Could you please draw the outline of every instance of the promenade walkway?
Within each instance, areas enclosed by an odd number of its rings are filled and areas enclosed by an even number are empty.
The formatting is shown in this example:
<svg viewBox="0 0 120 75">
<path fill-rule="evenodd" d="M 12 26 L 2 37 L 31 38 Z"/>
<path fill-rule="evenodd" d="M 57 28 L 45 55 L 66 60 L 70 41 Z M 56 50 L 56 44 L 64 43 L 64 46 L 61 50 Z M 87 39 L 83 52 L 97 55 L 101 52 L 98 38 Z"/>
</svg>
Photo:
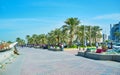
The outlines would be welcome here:
<svg viewBox="0 0 120 75">
<path fill-rule="evenodd" d="M 102 61 L 89 59 L 82 57 L 73 55 L 73 54 L 67 52 L 57 51 L 50 51 L 43 49 L 26 48 L 18 48 L 19 52 L 20 50 L 20 55 L 10 64 L 6 64 L 6 66 L 4 68 L 0 69 L 0 75 L 120 75 L 120 64 L 119 62 L 107 61 Z"/>
</svg>

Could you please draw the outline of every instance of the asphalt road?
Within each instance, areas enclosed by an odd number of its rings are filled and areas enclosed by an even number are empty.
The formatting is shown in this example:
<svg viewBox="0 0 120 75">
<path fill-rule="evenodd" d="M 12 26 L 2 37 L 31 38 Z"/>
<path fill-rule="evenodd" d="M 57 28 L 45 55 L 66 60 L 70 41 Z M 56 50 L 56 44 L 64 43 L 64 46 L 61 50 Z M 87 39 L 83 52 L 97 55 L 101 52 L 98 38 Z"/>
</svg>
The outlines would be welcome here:
<svg viewBox="0 0 120 75">
<path fill-rule="evenodd" d="M 0 75 L 120 75 L 120 63 L 118 62 L 108 61 L 104 61 L 94 60 L 78 56 L 75 56 L 75 55 L 68 52 L 60 51 L 51 51 L 43 49 L 26 48 L 18 48 L 20 55 L 9 63 L 6 64 L 4 68 L 0 69 Z"/>
</svg>

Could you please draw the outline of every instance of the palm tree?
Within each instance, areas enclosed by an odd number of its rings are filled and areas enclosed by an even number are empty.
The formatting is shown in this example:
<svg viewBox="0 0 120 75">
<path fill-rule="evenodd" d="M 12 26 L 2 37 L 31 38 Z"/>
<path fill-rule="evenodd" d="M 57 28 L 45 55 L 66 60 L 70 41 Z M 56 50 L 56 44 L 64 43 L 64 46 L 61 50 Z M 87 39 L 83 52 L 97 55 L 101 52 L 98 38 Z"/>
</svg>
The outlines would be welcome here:
<svg viewBox="0 0 120 75">
<path fill-rule="evenodd" d="M 59 29 L 55 29 L 54 32 L 54 37 L 57 39 L 55 39 L 57 44 L 59 44 L 61 41 L 61 37 L 62 31 Z"/>
<path fill-rule="evenodd" d="M 61 29 L 61 42 L 67 44 L 69 44 L 69 38 L 68 40 L 69 36 L 67 30 L 61 27 L 62 31 Z"/>
<path fill-rule="evenodd" d="M 47 35 L 43 34 L 40 34 L 38 39 L 37 42 L 38 40 L 40 44 L 47 44 Z"/>
<path fill-rule="evenodd" d="M 101 38 L 102 36 L 103 35 L 99 32 L 102 30 L 99 26 L 93 26 L 91 30 L 93 30 L 91 32 L 92 34 L 91 35 L 93 39 L 94 43 L 98 42 L 97 41 L 97 38 Z"/>
<path fill-rule="evenodd" d="M 17 41 L 19 46 L 24 45 L 25 45 L 25 40 L 18 37 L 17 39 L 16 37 L 16 43 Z"/>
<path fill-rule="evenodd" d="M 32 37 L 34 46 L 35 45 L 37 44 L 37 39 L 38 35 L 37 34 L 33 34 Z"/>
<path fill-rule="evenodd" d="M 49 33 L 48 34 L 49 44 L 51 42 L 53 44 L 59 44 L 62 40 L 62 30 L 61 32 L 60 28 L 53 30 Z"/>
<path fill-rule="evenodd" d="M 55 44 L 56 42 L 56 40 L 54 39 L 56 39 L 54 35 L 54 31 L 53 30 L 47 34 L 48 42 L 48 44 Z"/>
<path fill-rule="evenodd" d="M 23 39 L 21 39 L 21 45 L 25 45 L 25 40 Z"/>
<path fill-rule="evenodd" d="M 26 35 L 27 44 L 29 44 L 30 35 Z"/>
<path fill-rule="evenodd" d="M 85 39 L 86 35 L 85 37 L 85 31 L 84 33 L 85 29 L 85 26 L 83 25 L 79 26 L 78 25 L 76 33 L 77 37 L 77 40 L 82 44 L 80 45 L 84 46 Z"/>
<path fill-rule="evenodd" d="M 33 45 L 34 44 L 34 40 L 31 36 L 29 39 L 29 44 Z"/>
<path fill-rule="evenodd" d="M 100 32 L 102 29 L 98 26 L 89 26 L 81 25 L 80 27 L 79 23 L 80 25 L 80 20 L 79 22 L 78 18 L 75 18 L 71 17 L 71 18 L 66 19 L 65 24 L 66 25 L 64 25 L 60 28 L 58 28 L 54 30 L 53 30 L 46 35 L 44 34 L 36 35 L 38 34 L 33 34 L 32 36 L 28 35 L 26 35 L 27 43 L 28 44 L 35 44 L 33 45 L 38 44 L 48 44 L 46 43 L 55 45 L 58 44 L 62 42 L 63 43 L 69 44 L 70 47 L 72 45 L 74 41 L 75 41 L 79 42 L 78 41 L 84 46 L 84 45 L 86 41 L 89 41 L 90 47 L 92 42 L 93 44 L 93 42 L 95 43 L 98 41 L 96 40 L 102 37 L 102 36 Z M 19 41 L 19 38 L 18 39 Z"/>
<path fill-rule="evenodd" d="M 7 41 L 7 43 L 14 43 L 11 41 Z"/>
<path fill-rule="evenodd" d="M 114 35 L 115 35 L 117 40 L 118 40 L 119 43 L 120 39 L 120 32 L 115 32 Z"/>
<path fill-rule="evenodd" d="M 62 25 L 64 26 L 62 27 L 68 31 L 70 36 L 69 35 L 70 38 L 69 45 L 72 45 L 74 36 L 75 34 L 75 30 L 76 32 L 77 27 L 80 23 L 81 22 L 77 19 L 79 18 L 75 18 L 71 17 L 72 18 L 69 18 L 65 21 L 66 25 Z"/>
<path fill-rule="evenodd" d="M 93 27 L 89 26 L 86 26 L 87 32 L 86 31 L 86 36 L 89 42 L 89 45 L 92 46 L 91 39 L 91 28 Z"/>
<path fill-rule="evenodd" d="M 81 45 L 85 46 L 85 43 L 89 41 L 89 44 L 91 47 L 92 43 L 92 38 L 94 42 L 95 43 L 98 41 L 96 40 L 102 37 L 102 34 L 100 32 L 101 30 L 99 26 L 92 26 L 94 27 L 90 26 L 80 25 L 82 26 L 78 26 L 77 29 L 76 33 L 77 37 L 77 40 L 80 41 Z"/>
<path fill-rule="evenodd" d="M 17 41 L 19 46 L 20 44 L 20 39 L 21 41 L 20 37 L 17 37 L 16 39 L 16 43 Z"/>
</svg>

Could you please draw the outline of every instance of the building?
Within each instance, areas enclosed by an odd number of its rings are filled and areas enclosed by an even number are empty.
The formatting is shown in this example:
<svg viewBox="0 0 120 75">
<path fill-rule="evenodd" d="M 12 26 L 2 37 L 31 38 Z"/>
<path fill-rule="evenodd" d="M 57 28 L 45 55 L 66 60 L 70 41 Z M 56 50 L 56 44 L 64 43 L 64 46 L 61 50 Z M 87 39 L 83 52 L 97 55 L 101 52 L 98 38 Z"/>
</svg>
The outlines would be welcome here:
<svg viewBox="0 0 120 75">
<path fill-rule="evenodd" d="M 117 31 L 120 35 L 120 22 L 117 24 L 112 25 L 114 26 L 110 25 L 110 39 L 113 41 L 118 42 L 120 40 L 120 36 L 116 36 L 115 34 Z"/>
<path fill-rule="evenodd" d="M 108 41 L 108 35 L 107 34 L 103 34 L 103 41 L 104 43 L 107 39 Z"/>
</svg>

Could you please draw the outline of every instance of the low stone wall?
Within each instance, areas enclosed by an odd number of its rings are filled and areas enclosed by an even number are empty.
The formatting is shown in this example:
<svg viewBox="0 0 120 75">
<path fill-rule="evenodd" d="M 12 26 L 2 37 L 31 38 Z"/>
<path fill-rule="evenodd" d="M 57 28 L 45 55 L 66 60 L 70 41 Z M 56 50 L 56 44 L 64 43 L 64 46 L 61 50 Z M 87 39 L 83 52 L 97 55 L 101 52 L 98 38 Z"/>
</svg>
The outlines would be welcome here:
<svg viewBox="0 0 120 75">
<path fill-rule="evenodd" d="M 117 61 L 120 62 L 120 55 L 113 55 L 112 59 L 113 61 Z"/>
<path fill-rule="evenodd" d="M 77 56 L 85 56 L 85 52 L 78 52 Z"/>
<path fill-rule="evenodd" d="M 1 63 L 11 56 L 13 53 L 13 51 L 5 51 L 7 52 L 0 53 L 0 63 Z"/>
<path fill-rule="evenodd" d="M 115 55 L 111 54 L 107 55 L 109 54 L 101 54 L 97 53 L 85 52 L 78 52 L 78 56 L 83 56 L 89 58 L 90 58 L 98 60 L 109 60 L 116 61 L 120 62 L 120 55 Z"/>
<path fill-rule="evenodd" d="M 13 55 L 14 55 L 13 49 L 10 50 L 2 52 L 0 52 L 0 64 L 1 64 L 6 60 Z"/>
<path fill-rule="evenodd" d="M 112 60 L 112 55 L 108 55 L 96 53 L 91 53 L 87 52 L 85 55 L 85 57 L 86 57 L 98 60 Z"/>
<path fill-rule="evenodd" d="M 49 49 L 47 50 L 56 51 L 61 51 L 61 49 Z"/>
<path fill-rule="evenodd" d="M 73 50 L 71 51 L 76 50 L 80 50 L 77 48 L 64 48 L 64 51 L 70 51 Z"/>
</svg>

